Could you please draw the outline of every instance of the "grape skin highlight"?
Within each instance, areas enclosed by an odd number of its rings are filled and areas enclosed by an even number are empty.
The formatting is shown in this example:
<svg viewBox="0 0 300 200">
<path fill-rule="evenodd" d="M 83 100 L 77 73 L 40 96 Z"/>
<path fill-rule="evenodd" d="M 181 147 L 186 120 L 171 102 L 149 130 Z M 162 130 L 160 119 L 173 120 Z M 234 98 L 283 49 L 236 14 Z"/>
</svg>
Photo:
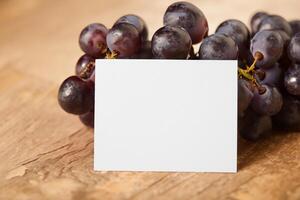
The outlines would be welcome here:
<svg viewBox="0 0 300 200">
<path fill-rule="evenodd" d="M 187 2 L 176 2 L 168 7 L 164 15 L 164 25 L 177 26 L 183 27 L 189 34 L 192 40 L 192 43 L 195 44 L 201 42 L 203 38 L 207 36 L 208 34 L 208 25 L 206 17 L 204 15 L 200 9 L 192 4 Z"/>
<path fill-rule="evenodd" d="M 115 25 L 114 25 L 112 29 L 110 29 L 106 37 L 107 45 L 110 51 L 113 52 L 117 53 L 117 57 L 120 58 L 128 58 L 136 53 L 140 50 L 141 42 L 141 40 L 140 35 L 138 31 L 133 25 L 126 23 L 119 23 Z"/>
<path fill-rule="evenodd" d="M 85 27 L 80 34 L 79 39 L 79 44 L 82 50 L 83 51 L 88 55 L 95 58 L 100 58 L 104 56 L 107 50 L 106 40 L 106 36 L 108 31 L 106 27 L 102 24 L 98 23 L 94 23 Z"/>
<path fill-rule="evenodd" d="M 222 34 L 214 34 L 204 39 L 199 49 L 199 58 L 203 60 L 236 60 L 238 57 L 238 48 L 234 40 L 227 36 Z"/>
<path fill-rule="evenodd" d="M 188 57 L 192 44 L 191 38 L 186 30 L 180 27 L 164 26 L 154 33 L 152 40 L 152 51 L 154 58 L 163 59 L 185 59 Z"/>
<path fill-rule="evenodd" d="M 77 114 L 77 115 L 86 113 L 94 108 L 94 83 L 91 81 L 85 81 L 76 76 L 72 76 L 68 78 L 61 84 L 61 85 L 59 89 L 58 96 L 58 101 L 61 107 L 67 112 L 73 114 Z"/>
<path fill-rule="evenodd" d="M 121 23 L 128 23 L 134 26 L 138 30 L 140 37 L 142 41 L 142 42 L 147 40 L 148 38 L 148 29 L 144 20 L 140 17 L 136 15 L 130 14 L 120 17 L 117 21 L 116 21 L 114 25 Z"/>
<path fill-rule="evenodd" d="M 281 35 L 278 32 L 269 30 L 262 30 L 264 31 L 259 31 L 252 39 L 250 48 L 253 56 L 254 58 L 256 53 L 261 53 L 264 57 L 256 63 L 256 66 L 263 68 L 267 68 L 273 65 L 279 60 L 282 55 L 284 46 L 284 42 Z"/>
</svg>

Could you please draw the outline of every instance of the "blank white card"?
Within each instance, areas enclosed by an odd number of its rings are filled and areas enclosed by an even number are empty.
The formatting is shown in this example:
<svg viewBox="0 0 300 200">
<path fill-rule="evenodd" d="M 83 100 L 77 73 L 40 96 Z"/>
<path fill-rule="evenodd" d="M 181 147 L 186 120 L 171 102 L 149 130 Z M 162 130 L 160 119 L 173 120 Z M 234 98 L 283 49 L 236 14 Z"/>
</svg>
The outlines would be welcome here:
<svg viewBox="0 0 300 200">
<path fill-rule="evenodd" d="M 236 172 L 237 168 L 237 61 L 169 60 L 115 60 L 102 59 L 96 61 L 95 122 L 95 134 L 94 169 L 102 171 L 156 171 L 179 172 Z"/>
</svg>

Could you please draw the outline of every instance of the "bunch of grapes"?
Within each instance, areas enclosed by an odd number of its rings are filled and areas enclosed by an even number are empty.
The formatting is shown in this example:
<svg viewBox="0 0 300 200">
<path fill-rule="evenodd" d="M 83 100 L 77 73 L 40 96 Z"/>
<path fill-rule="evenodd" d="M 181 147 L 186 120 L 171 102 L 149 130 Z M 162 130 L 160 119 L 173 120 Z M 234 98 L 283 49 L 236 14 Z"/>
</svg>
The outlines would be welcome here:
<svg viewBox="0 0 300 200">
<path fill-rule="evenodd" d="M 59 103 L 66 112 L 79 115 L 81 121 L 86 125 L 92 127 L 94 126 L 94 93 L 95 71 L 95 59 L 188 59 L 211 60 L 238 60 L 238 106 L 239 132 L 245 139 L 256 140 L 270 133 L 273 128 L 289 130 L 300 130 L 300 20 L 288 22 L 283 17 L 262 12 L 256 13 L 251 19 L 251 32 L 243 22 L 235 19 L 226 20 L 219 25 L 214 34 L 208 35 L 209 30 L 206 17 L 200 9 L 188 2 L 176 2 L 168 7 L 163 18 L 164 26 L 157 30 L 149 41 L 148 36 L 148 29 L 143 19 L 136 15 L 125 15 L 118 19 L 110 29 L 99 23 L 90 24 L 81 31 L 79 38 L 79 45 L 85 54 L 79 58 L 75 68 L 75 76 L 68 77 L 59 88 L 58 99 Z M 199 49 L 195 51 L 193 45 L 201 43 Z"/>
</svg>

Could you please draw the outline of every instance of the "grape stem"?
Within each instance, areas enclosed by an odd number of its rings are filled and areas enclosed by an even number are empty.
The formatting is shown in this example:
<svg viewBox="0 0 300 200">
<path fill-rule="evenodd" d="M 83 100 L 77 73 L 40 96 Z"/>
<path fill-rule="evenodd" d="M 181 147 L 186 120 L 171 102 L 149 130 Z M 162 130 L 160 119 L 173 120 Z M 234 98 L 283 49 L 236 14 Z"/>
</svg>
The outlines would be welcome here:
<svg viewBox="0 0 300 200">
<path fill-rule="evenodd" d="M 257 87 L 259 94 L 262 94 L 267 90 L 260 84 L 259 83 L 254 75 L 257 73 L 255 69 L 256 65 L 256 64 L 258 61 L 263 59 L 263 54 L 259 52 L 256 52 L 254 56 L 254 61 L 250 67 L 246 65 L 246 69 L 241 69 L 243 68 L 238 67 L 238 72 L 239 78 L 243 78 L 249 81 L 250 81 Z"/>
<path fill-rule="evenodd" d="M 263 59 L 263 54 L 259 52 L 256 52 L 254 56 L 254 61 L 250 67 L 247 66 L 247 70 L 246 70 L 249 74 L 249 72 L 253 72 L 255 68 L 256 64 L 258 61 Z"/>
<path fill-rule="evenodd" d="M 119 54 L 119 53 L 115 51 L 109 52 L 111 51 L 107 51 L 105 58 L 106 59 L 116 59 Z"/>
</svg>

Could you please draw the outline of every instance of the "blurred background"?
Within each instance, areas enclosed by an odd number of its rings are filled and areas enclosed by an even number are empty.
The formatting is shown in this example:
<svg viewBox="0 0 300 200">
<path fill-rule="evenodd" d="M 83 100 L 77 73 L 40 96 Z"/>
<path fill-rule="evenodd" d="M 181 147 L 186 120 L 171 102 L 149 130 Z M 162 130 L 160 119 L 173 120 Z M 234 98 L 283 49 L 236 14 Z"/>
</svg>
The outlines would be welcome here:
<svg viewBox="0 0 300 200">
<path fill-rule="evenodd" d="M 74 72 L 74 66 L 77 60 L 82 53 L 78 45 L 78 36 L 83 27 L 92 22 L 99 22 L 104 24 L 109 28 L 117 18 L 125 14 L 132 13 L 139 15 L 146 21 L 150 32 L 150 38 L 156 30 L 162 26 L 162 20 L 165 9 L 175 0 L 153 0 L 149 1 L 143 0 L 74 0 L 0 0 L 0 67 L 7 66 L 18 69 L 23 69 L 31 75 L 38 76 L 50 81 L 60 82 L 68 75 Z M 209 22 L 210 33 L 214 32 L 216 27 L 223 21 L 230 18 L 235 18 L 241 20 L 249 25 L 250 18 L 255 11 L 265 11 L 281 15 L 289 20 L 293 19 L 300 18 L 299 10 L 300 4 L 300 0 L 243 0 L 239 1 L 229 0 L 191 0 L 189 1 L 198 6 L 205 14 Z"/>
</svg>

